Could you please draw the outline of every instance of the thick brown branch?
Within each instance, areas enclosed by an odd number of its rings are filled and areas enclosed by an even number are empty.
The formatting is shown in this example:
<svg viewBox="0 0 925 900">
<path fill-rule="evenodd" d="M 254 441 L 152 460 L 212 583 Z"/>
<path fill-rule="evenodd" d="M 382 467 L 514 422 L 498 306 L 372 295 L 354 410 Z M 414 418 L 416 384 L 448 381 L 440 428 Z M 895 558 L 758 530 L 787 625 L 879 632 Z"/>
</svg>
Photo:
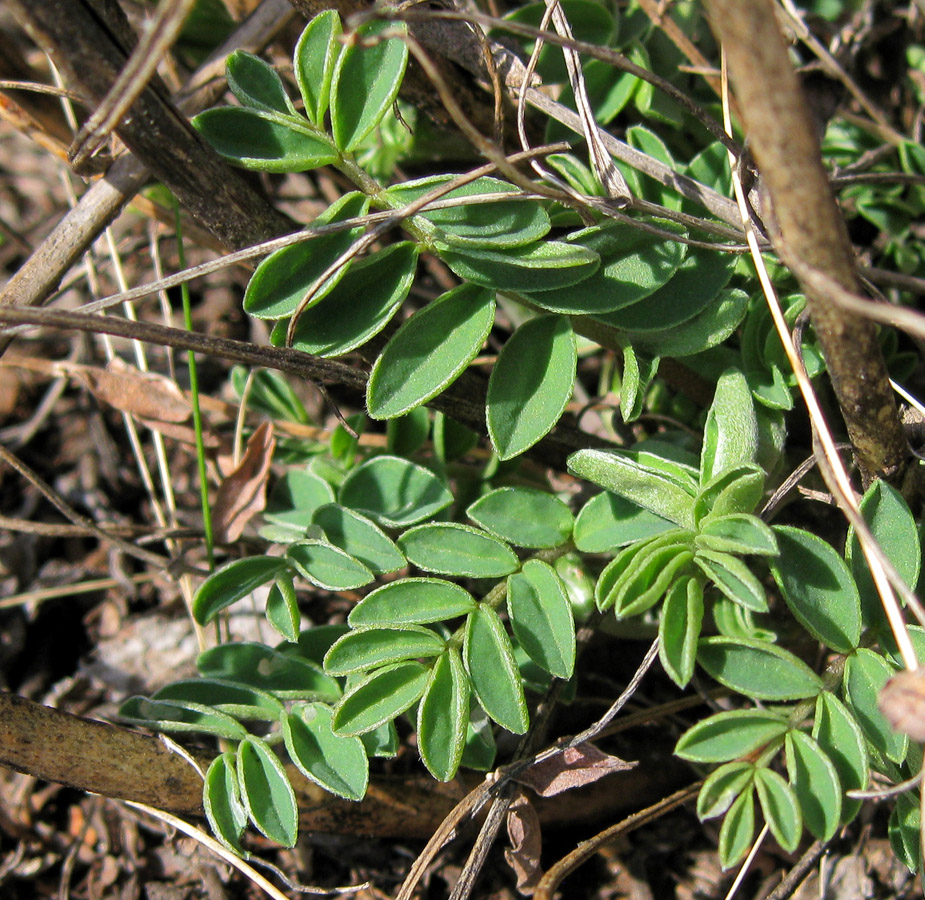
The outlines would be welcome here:
<svg viewBox="0 0 925 900">
<path fill-rule="evenodd" d="M 821 160 L 820 146 L 810 113 L 776 21 L 772 0 L 708 0 L 712 27 L 723 46 L 748 139 L 770 201 L 779 234 L 772 235 L 781 258 L 794 264 L 798 277 L 801 267 L 820 271 L 852 293 L 861 293 L 853 251 Z M 878 476 L 901 484 L 910 456 L 874 327 L 865 319 L 846 313 L 824 294 L 807 284 L 805 288 L 810 314 L 865 484 Z"/>
</svg>

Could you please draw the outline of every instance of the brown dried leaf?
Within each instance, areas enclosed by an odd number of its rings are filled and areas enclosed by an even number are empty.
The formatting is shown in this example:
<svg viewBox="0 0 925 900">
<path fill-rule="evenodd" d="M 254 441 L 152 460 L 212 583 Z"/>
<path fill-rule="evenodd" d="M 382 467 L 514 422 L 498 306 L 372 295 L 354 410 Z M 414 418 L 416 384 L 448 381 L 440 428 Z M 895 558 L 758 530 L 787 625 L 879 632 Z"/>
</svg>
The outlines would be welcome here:
<svg viewBox="0 0 925 900">
<path fill-rule="evenodd" d="M 511 846 L 504 851 L 505 859 L 516 874 L 518 891 L 522 894 L 529 896 L 533 894 L 543 874 L 540 864 L 540 856 L 542 847 L 540 822 L 534 806 L 524 794 L 520 793 L 511 804 L 507 816 L 507 831 Z"/>
<path fill-rule="evenodd" d="M 925 672 L 920 669 L 915 671 L 907 670 L 901 671 L 888 680 L 878 697 L 878 706 L 893 730 L 907 735 L 917 742 L 925 742 Z"/>
<path fill-rule="evenodd" d="M 515 780 L 532 789 L 542 797 L 550 797 L 567 790 L 590 784 L 610 774 L 630 769 L 636 766 L 637 762 L 629 762 L 603 752 L 590 743 L 585 743 L 573 748 L 569 748 L 558 754 L 533 766 L 517 776 Z"/>
<path fill-rule="evenodd" d="M 141 372 L 120 360 L 115 359 L 104 369 L 83 367 L 73 373 L 75 378 L 85 385 L 99 400 L 121 411 L 155 422 L 180 423 L 187 421 L 191 414 L 191 406 L 184 394 L 173 381 L 159 374 Z"/>
<path fill-rule="evenodd" d="M 275 445 L 272 422 L 264 422 L 254 433 L 248 442 L 246 451 L 239 465 L 221 484 L 212 511 L 216 542 L 229 543 L 238 539 L 248 521 L 257 513 L 264 509 L 266 500 L 266 486 Z"/>
</svg>

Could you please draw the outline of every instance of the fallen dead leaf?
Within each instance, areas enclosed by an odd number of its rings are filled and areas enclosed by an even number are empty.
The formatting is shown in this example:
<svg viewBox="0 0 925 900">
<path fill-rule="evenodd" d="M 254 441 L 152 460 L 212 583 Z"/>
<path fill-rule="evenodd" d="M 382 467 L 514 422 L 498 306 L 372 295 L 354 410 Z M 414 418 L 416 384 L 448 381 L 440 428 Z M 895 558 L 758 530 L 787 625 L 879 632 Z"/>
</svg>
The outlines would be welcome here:
<svg viewBox="0 0 925 900">
<path fill-rule="evenodd" d="M 524 895 L 532 895 L 543 874 L 540 863 L 542 844 L 540 823 L 536 810 L 528 798 L 521 792 L 513 801 L 509 808 L 506 821 L 510 846 L 504 850 L 505 858 L 517 877 L 517 890 Z"/>
<path fill-rule="evenodd" d="M 73 371 L 74 377 L 83 384 L 101 401 L 119 410 L 147 420 L 177 424 L 187 421 L 191 414 L 190 403 L 176 384 L 164 376 L 154 373 L 141 372 L 121 360 L 115 359 L 105 369 L 82 367 Z"/>
<path fill-rule="evenodd" d="M 590 784 L 608 775 L 635 767 L 637 762 L 629 762 L 605 753 L 589 742 L 573 748 L 569 748 L 558 754 L 533 766 L 515 777 L 516 781 L 530 788 L 543 797 L 551 797 L 564 791 Z"/>
<path fill-rule="evenodd" d="M 228 475 L 221 484 L 212 511 L 216 542 L 229 543 L 238 539 L 249 520 L 256 514 L 264 509 L 266 501 L 266 486 L 275 445 L 272 422 L 263 422 L 248 441 L 246 452 L 235 470 Z"/>
</svg>

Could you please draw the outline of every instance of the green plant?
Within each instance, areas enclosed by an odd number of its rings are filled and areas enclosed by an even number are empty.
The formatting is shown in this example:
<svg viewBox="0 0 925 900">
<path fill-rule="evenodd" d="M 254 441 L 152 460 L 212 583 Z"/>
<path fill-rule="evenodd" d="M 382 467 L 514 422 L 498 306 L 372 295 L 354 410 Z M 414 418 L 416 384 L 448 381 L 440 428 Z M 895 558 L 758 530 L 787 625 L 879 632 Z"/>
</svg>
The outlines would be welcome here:
<svg viewBox="0 0 925 900">
<path fill-rule="evenodd" d="M 253 317 L 274 321 L 271 341 L 326 358 L 361 350 L 371 363 L 365 401 L 370 418 L 388 421 L 386 453 L 375 452 L 342 427 L 327 440 L 287 447 L 291 465 L 270 496 L 261 535 L 278 550 L 225 563 L 197 589 L 192 612 L 202 626 L 257 589 L 267 587 L 266 618 L 282 639 L 277 645 L 224 642 L 200 654 L 198 677 L 125 702 L 123 718 L 164 730 L 212 734 L 227 743 L 205 775 L 204 806 L 218 838 L 240 853 L 248 821 L 279 844 L 295 843 L 298 817 L 283 755 L 307 777 L 337 795 L 359 801 L 369 782 L 369 758 L 397 753 L 397 717 L 410 716 L 423 763 L 436 779 L 450 780 L 462 765 L 487 771 L 496 759 L 491 722 L 518 735 L 530 728 L 528 693 L 576 676 L 576 619 L 612 610 L 617 620 L 637 618 L 656 635 L 663 670 L 682 689 L 699 669 L 732 693 L 734 708 L 702 718 L 681 736 L 675 752 L 705 773 L 697 808 L 702 819 L 723 817 L 718 850 L 724 868 L 741 861 L 755 838 L 755 797 L 774 839 L 792 852 L 806 831 L 825 841 L 859 812 L 846 791 L 866 789 L 872 770 L 896 783 L 919 772 L 922 754 L 905 736 L 892 732 L 877 705 L 879 691 L 901 664 L 853 529 L 842 551 L 806 529 L 770 524 L 759 508 L 779 476 L 794 385 L 747 266 L 724 246 L 706 247 L 670 216 L 689 203 L 627 166 L 623 174 L 650 214 L 613 221 L 594 173 L 571 153 L 549 156 L 556 181 L 502 180 L 482 171 L 380 184 L 390 162 L 376 154 L 376 130 L 395 104 L 408 56 L 404 26 L 367 22 L 344 47 L 340 19 L 330 10 L 311 20 L 296 48 L 293 68 L 303 104 L 298 109 L 275 70 L 257 57 L 238 52 L 228 59 L 228 83 L 242 105 L 212 108 L 195 119 L 201 132 L 229 161 L 272 174 L 334 166 L 355 186 L 315 219 L 307 238 L 263 259 L 248 285 L 243 307 Z M 624 449 L 579 448 L 567 458 L 572 476 L 603 489 L 573 509 L 573 497 L 516 473 L 517 460 L 556 429 L 573 394 L 579 357 L 588 340 L 622 358 L 622 371 L 601 374 L 601 393 L 619 388 L 623 424 L 639 421 L 658 389 L 661 357 L 679 358 L 716 389 L 703 417 L 700 452 L 679 429 L 658 430 Z M 459 463 L 478 439 L 450 416 L 426 409 L 467 371 L 501 316 L 512 327 L 485 387 L 484 415 L 494 457 L 481 469 Z M 875 481 L 860 504 L 871 531 L 909 586 L 919 579 L 921 553 L 917 523 L 900 493 Z M 630 102 L 648 120 L 677 128 L 687 113 L 634 74 L 607 80 L 594 59 L 584 67 L 599 121 L 607 124 Z M 628 130 L 628 142 L 673 171 L 725 193 L 730 174 L 721 142 L 692 151 L 678 129 L 672 147 L 638 124 Z M 302 628 L 299 583 L 330 592 L 369 589 L 342 624 Z M 903 794 L 890 816 L 893 847 L 910 869 L 920 867 L 918 808 Z M 647 34 L 638 17 L 621 22 L 619 44 L 639 65 L 669 66 L 676 54 Z M 441 260 L 460 284 L 413 309 L 409 300 L 423 253 Z M 294 422 L 308 418 L 281 378 L 263 375 L 251 404 Z M 574 0 L 563 6 L 597 41 L 615 41 L 612 16 L 600 5 Z M 822 675 L 796 652 L 795 630 L 825 649 Z M 810 335 L 802 347 L 808 373 L 818 375 L 824 365 Z M 546 52 L 539 69 L 548 81 L 565 81 L 558 58 Z M 791 292 L 783 304 L 791 326 L 803 308 L 803 298 Z M 905 220 L 891 252 L 901 264 L 910 222 Z M 402 241 L 373 246 L 392 226 L 405 229 Z M 539 23 L 539 6 L 518 11 L 514 22 Z M 925 651 L 925 631 L 912 628 L 911 641 Z M 879 207 L 869 198 L 857 206 L 869 218 Z"/>
</svg>

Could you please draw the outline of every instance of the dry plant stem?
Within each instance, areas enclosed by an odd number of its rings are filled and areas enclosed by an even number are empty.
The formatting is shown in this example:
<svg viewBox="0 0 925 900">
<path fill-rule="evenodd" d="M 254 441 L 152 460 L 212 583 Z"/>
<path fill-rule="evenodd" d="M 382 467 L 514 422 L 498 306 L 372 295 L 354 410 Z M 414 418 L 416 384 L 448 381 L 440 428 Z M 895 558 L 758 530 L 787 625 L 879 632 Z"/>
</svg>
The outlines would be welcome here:
<svg viewBox="0 0 925 900">
<path fill-rule="evenodd" d="M 39 325 L 129 338 L 195 352 L 233 362 L 279 370 L 323 384 L 338 384 L 360 395 L 364 395 L 368 376 L 358 368 L 291 349 L 264 347 L 249 343 L 209 336 L 152 323 L 49 309 L 0 308 L 0 325 Z M 560 424 L 545 438 L 529 450 L 526 455 L 538 462 L 565 471 L 568 454 L 585 447 L 608 448 L 611 443 L 586 432 Z M 486 434 L 484 389 L 470 385 L 466 389 L 456 384 L 427 404 L 430 408 L 441 411 L 481 434 Z"/>
<path fill-rule="evenodd" d="M 827 274 L 848 291 L 860 292 L 853 251 L 821 161 L 819 142 L 796 75 L 789 60 L 786 46 L 778 29 L 772 0 L 708 0 L 711 24 L 726 53 L 730 72 L 750 145 L 772 205 L 776 226 L 773 238 L 782 259 L 788 264 L 793 260 Z M 908 447 L 874 328 L 866 319 L 844 313 L 827 295 L 806 284 L 805 289 L 809 311 L 865 484 L 881 476 L 901 487 L 908 465 Z"/>
<path fill-rule="evenodd" d="M 94 183 L 79 201 L 0 292 L 0 306 L 41 304 L 57 286 L 66 273 L 102 231 L 152 176 L 143 157 L 126 154 L 116 159 L 104 177 Z M 175 101 L 185 114 L 191 114 L 214 100 L 224 87 L 224 59 L 236 47 L 258 51 L 285 25 L 291 15 L 291 10 L 286 0 L 265 0 L 260 6 L 199 69 Z M 281 223 L 276 231 L 266 232 L 244 220 L 237 223 L 237 228 L 247 230 L 244 238 L 233 246 L 245 246 L 280 233 L 288 227 Z M 188 131 L 188 127 L 174 114 L 173 123 L 178 130 Z M 191 179 L 197 176 L 189 163 L 180 162 L 178 168 L 188 169 Z M 12 0 L 15 4 L 31 6 L 23 0 Z"/>
<path fill-rule="evenodd" d="M 766 900 L 789 900 L 812 869 L 828 848 L 830 841 L 815 840 L 790 870 L 777 887 L 767 896 Z"/>
<path fill-rule="evenodd" d="M 551 900 L 559 884 L 579 866 L 585 862 L 601 848 L 617 837 L 653 821 L 666 813 L 696 797 L 702 784 L 698 782 L 679 790 L 660 801 L 626 818 L 578 845 L 576 849 L 553 865 L 543 876 L 533 896 L 537 900 Z"/>
</svg>

